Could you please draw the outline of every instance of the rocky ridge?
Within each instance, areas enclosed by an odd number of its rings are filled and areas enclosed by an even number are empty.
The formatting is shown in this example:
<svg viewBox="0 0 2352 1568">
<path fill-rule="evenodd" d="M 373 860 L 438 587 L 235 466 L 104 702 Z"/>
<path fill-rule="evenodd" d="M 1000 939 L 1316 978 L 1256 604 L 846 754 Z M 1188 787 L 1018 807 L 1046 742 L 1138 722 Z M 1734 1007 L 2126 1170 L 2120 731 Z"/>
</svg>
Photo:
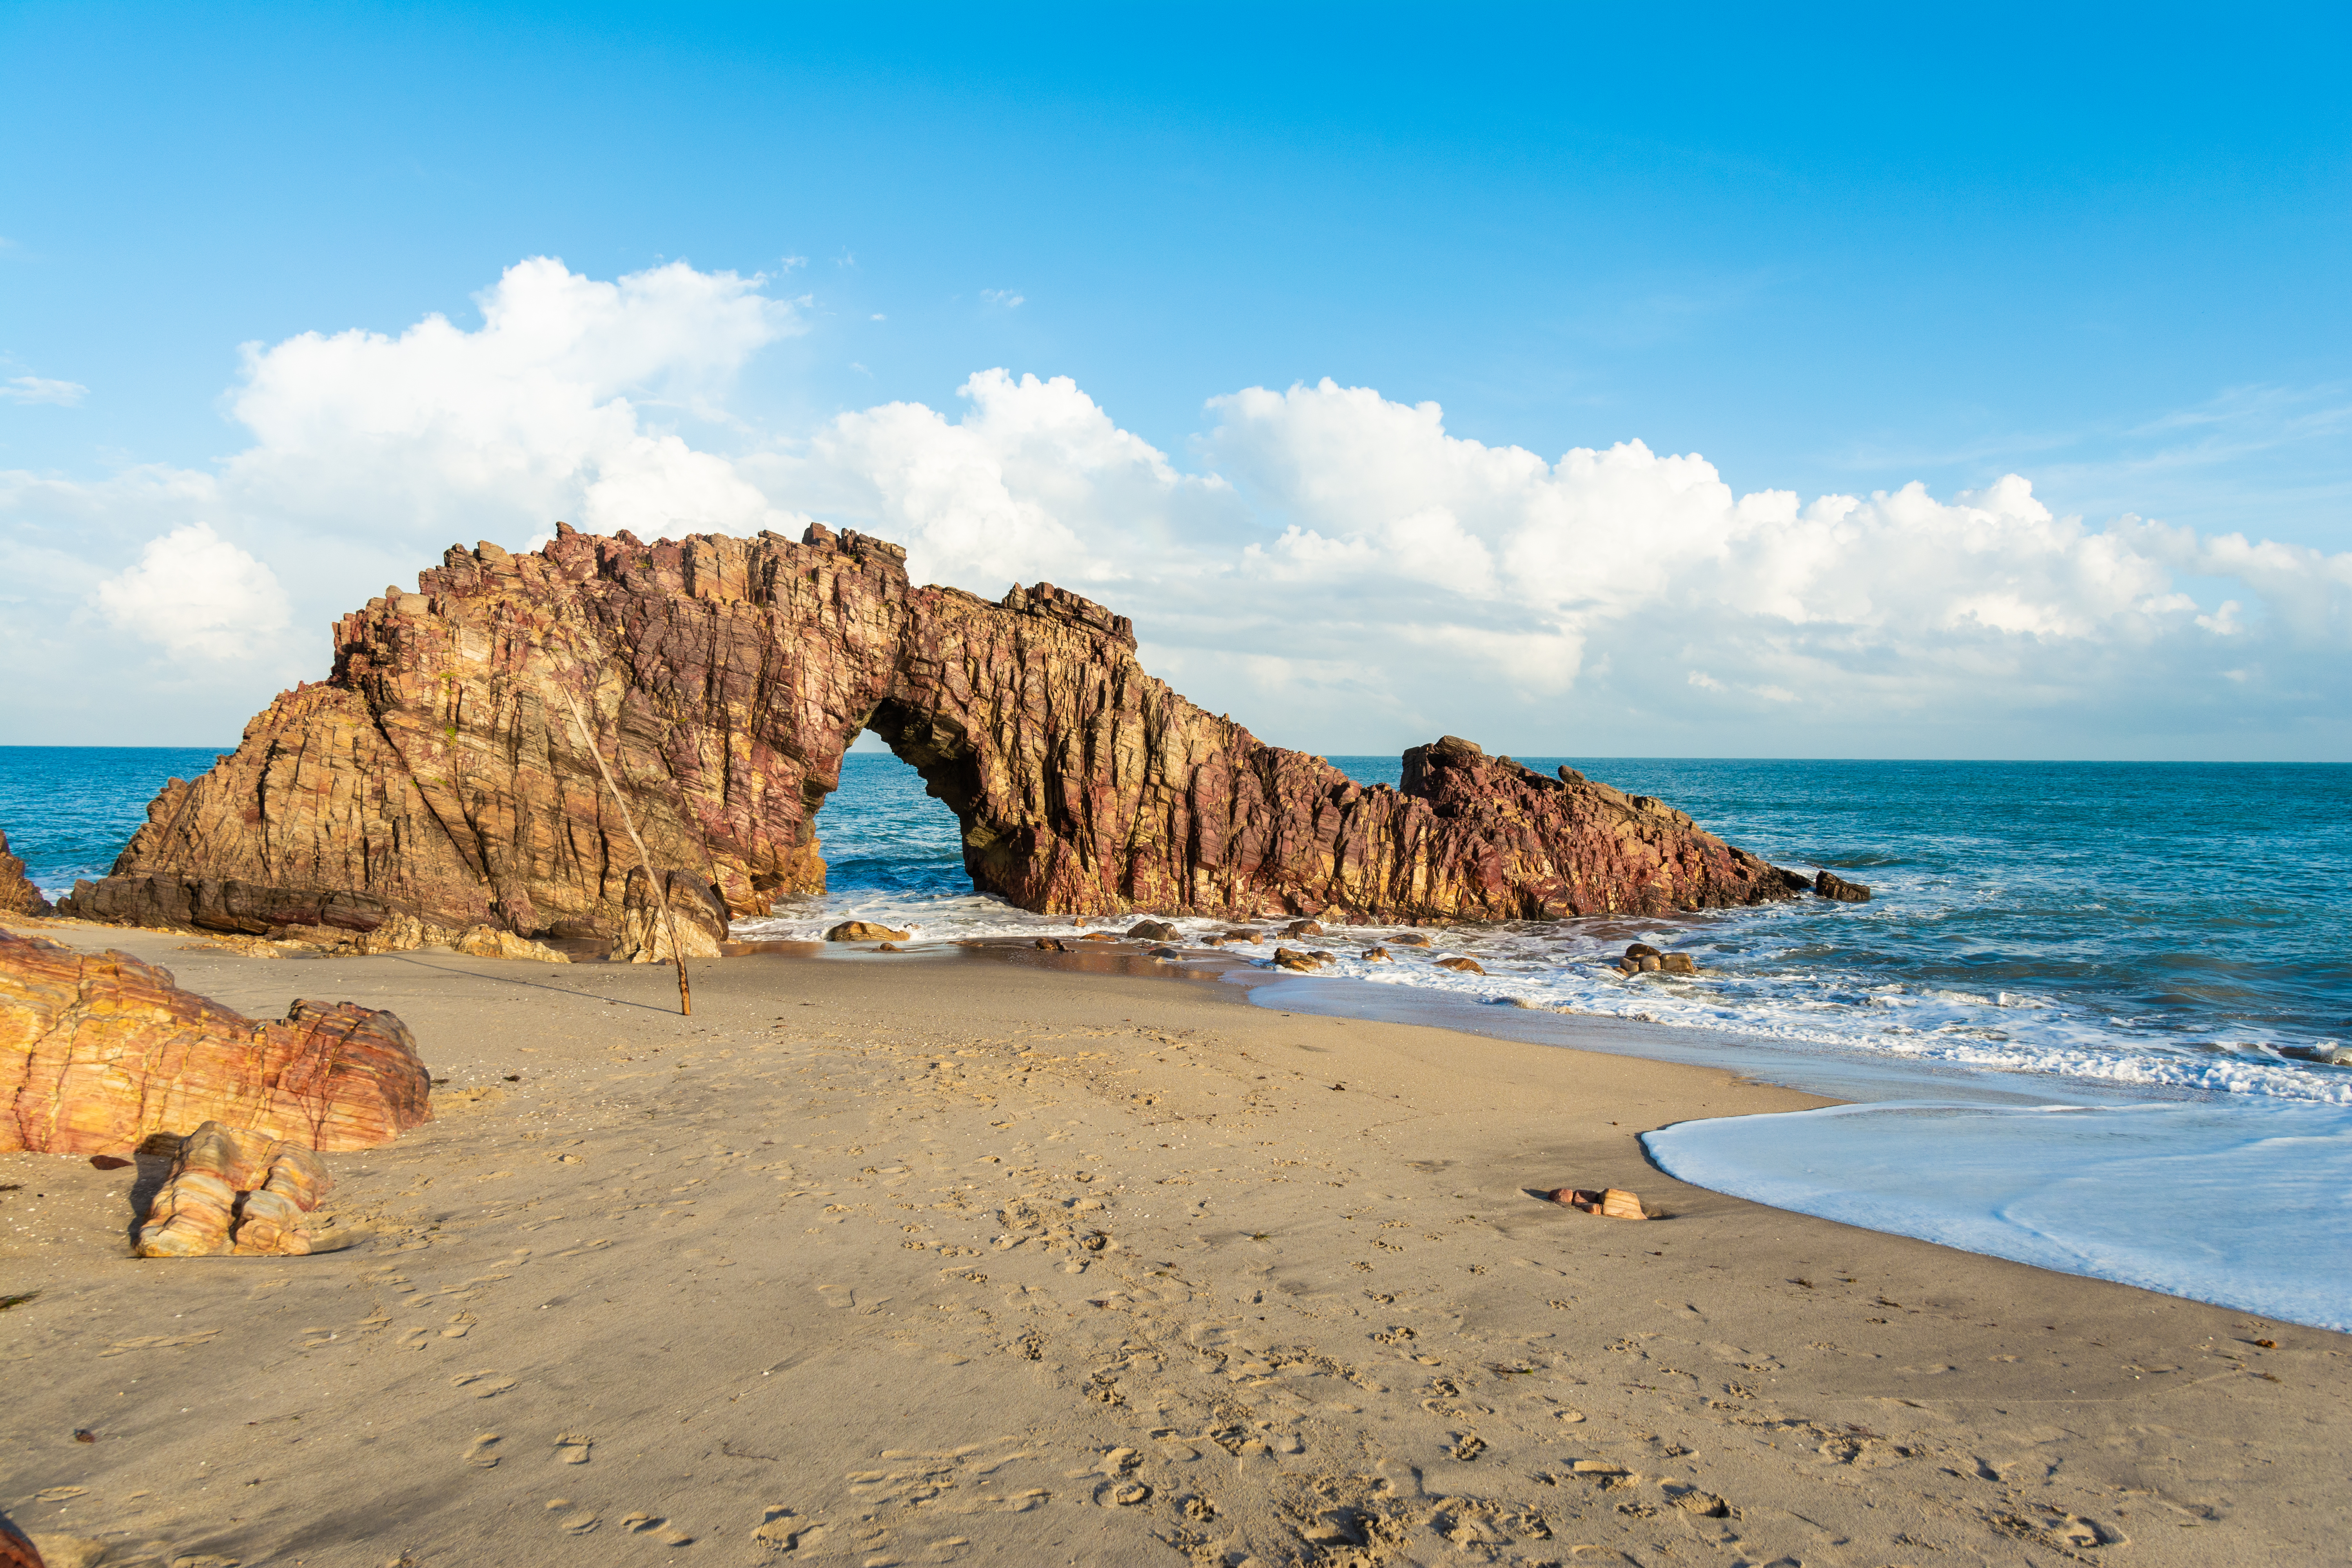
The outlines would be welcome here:
<svg viewBox="0 0 2352 1568">
<path fill-rule="evenodd" d="M 297 926 L 369 934 L 396 919 L 577 938 L 623 933 L 636 856 L 597 767 L 600 755 L 662 870 L 694 874 L 738 917 L 824 886 L 817 814 L 859 731 L 875 730 L 958 816 L 973 885 L 1031 910 L 1433 922 L 1665 912 L 1789 898 L 1810 884 L 1715 837 L 1667 805 L 1562 771 L 1550 777 L 1453 737 L 1407 752 L 1401 788 L 1359 785 L 1320 758 L 1265 744 L 1230 719 L 1206 713 L 1141 668 L 1128 619 L 1052 584 L 1017 585 L 1000 601 L 908 581 L 899 546 L 814 524 L 803 538 L 697 536 L 677 542 L 584 535 L 560 524 L 556 539 L 536 553 L 452 549 L 413 594 L 393 589 L 338 623 L 332 679 L 283 693 L 247 726 L 238 750 L 197 781 L 169 783 L 108 879 L 79 886 L 63 910 L 93 920 L 260 934 Z"/>
</svg>

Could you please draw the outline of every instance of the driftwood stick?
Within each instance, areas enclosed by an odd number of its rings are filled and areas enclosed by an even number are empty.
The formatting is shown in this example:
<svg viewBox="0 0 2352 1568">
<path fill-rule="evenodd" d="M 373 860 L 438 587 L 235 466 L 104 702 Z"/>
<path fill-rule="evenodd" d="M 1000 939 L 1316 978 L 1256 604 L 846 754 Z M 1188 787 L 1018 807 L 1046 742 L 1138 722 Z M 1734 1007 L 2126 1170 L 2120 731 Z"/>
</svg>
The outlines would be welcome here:
<svg viewBox="0 0 2352 1568">
<path fill-rule="evenodd" d="M 666 876 L 655 868 L 630 811 L 587 726 L 580 706 L 568 689 L 561 692 L 570 709 L 582 742 L 593 760 L 605 784 L 619 809 L 625 828 L 659 901 L 677 973 L 682 1016 L 691 1016 L 691 1003 L 688 973 L 667 892 Z"/>
</svg>

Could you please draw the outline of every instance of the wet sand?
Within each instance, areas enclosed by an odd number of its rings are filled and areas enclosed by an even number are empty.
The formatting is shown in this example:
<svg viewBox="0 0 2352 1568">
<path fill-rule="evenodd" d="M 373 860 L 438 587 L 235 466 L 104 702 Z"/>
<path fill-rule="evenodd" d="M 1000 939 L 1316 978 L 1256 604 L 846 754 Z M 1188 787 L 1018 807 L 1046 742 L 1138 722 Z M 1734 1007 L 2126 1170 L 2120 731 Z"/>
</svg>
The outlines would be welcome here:
<svg viewBox="0 0 2352 1568">
<path fill-rule="evenodd" d="M 1105 954 L 761 954 L 697 964 L 691 1020 L 666 968 L 507 963 L 446 954 L 273 961 L 192 950 L 184 937 L 54 925 L 44 935 L 164 962 L 192 988 L 269 1017 L 299 994 L 391 1007 L 411 1025 L 437 1080 L 436 1121 L 383 1150 L 331 1156 L 334 1250 L 302 1259 L 131 1260 L 133 1194 L 159 1163 L 104 1173 L 78 1159 L 1 1154 L 0 1295 L 37 1294 L 0 1314 L 4 1511 L 27 1532 L 105 1540 L 110 1563 L 2263 1563 L 2347 1561 L 2352 1340 L 1765 1208 L 1675 1183 L 1645 1163 L 1637 1134 L 1671 1121 L 1823 1103 L 1709 1068 L 1253 1006 L 1238 987 Z M 1670 1217 L 1637 1225 L 1580 1215 L 1528 1194 L 1559 1184 L 1629 1186 Z M 2226 1203 L 2184 1204 L 2184 1224 L 2227 1224 Z"/>
</svg>

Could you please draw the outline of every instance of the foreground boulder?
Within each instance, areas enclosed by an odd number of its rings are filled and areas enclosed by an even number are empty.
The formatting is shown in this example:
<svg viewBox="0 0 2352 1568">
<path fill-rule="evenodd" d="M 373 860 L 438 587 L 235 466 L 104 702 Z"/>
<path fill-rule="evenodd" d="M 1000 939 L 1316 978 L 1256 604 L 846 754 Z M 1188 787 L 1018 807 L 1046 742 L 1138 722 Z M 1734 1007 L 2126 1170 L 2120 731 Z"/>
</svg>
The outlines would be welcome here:
<svg viewBox="0 0 2352 1568">
<path fill-rule="evenodd" d="M 140 1258 L 209 1256 L 225 1252 L 299 1256 L 310 1252 L 310 1215 L 332 1185 L 331 1178 L 315 1152 L 264 1134 L 208 1121 L 181 1141 L 168 1179 L 151 1202 L 134 1249 Z"/>
<path fill-rule="evenodd" d="M 11 853 L 5 831 L 0 831 L 0 914 L 15 914 L 45 917 L 52 913 L 52 906 L 26 875 L 26 862 Z"/>
<path fill-rule="evenodd" d="M 1552 1202 L 1587 1213 L 1614 1218 L 1643 1220 L 1649 1217 L 1637 1195 L 1631 1191 L 1612 1188 L 1600 1190 L 1578 1189 L 1562 1187 L 1546 1194 Z"/>
<path fill-rule="evenodd" d="M 560 524 L 554 540 L 536 553 L 452 549 L 411 595 L 393 588 L 337 625 L 331 679 L 283 693 L 249 724 L 236 752 L 197 781 L 168 784 L 109 878 L 72 895 L 73 913 L 94 920 L 250 931 L 299 923 L 368 931 L 397 911 L 456 929 L 486 921 L 523 935 L 574 925 L 617 932 L 636 853 L 603 779 L 608 771 L 656 865 L 703 868 L 732 915 L 766 915 L 777 899 L 824 889 L 816 814 L 860 731 L 875 731 L 956 815 L 972 885 L 1034 912 L 1484 921 L 1683 910 L 1790 897 L 1789 878 L 1662 803 L 1562 772 L 1549 777 L 1453 737 L 1406 752 L 1401 788 L 1359 785 L 1318 757 L 1266 745 L 1232 720 L 1205 712 L 1141 668 L 1129 620 L 1052 584 L 1016 586 L 997 601 L 908 580 L 900 546 L 812 524 L 803 538 L 697 536 L 677 542 L 584 535 Z"/>
<path fill-rule="evenodd" d="M 155 1132 L 183 1133 L 213 1121 L 318 1151 L 373 1147 L 429 1119 L 430 1080 L 407 1029 L 394 1015 L 344 1003 L 296 1002 L 282 1023 L 259 1023 L 178 986 L 170 972 L 119 952 L 88 955 L 46 941 L 0 932 L 0 1151 L 127 1155 Z"/>
</svg>

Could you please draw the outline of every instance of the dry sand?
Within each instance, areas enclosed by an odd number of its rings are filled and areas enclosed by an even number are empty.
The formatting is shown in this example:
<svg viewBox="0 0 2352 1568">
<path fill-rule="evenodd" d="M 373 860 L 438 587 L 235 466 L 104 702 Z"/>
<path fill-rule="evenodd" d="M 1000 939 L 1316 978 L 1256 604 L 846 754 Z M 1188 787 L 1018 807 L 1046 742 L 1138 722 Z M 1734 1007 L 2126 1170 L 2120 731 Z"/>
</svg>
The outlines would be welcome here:
<svg viewBox="0 0 2352 1568">
<path fill-rule="evenodd" d="M 130 1260 L 126 1235 L 159 1163 L 103 1173 L 79 1159 L 0 1154 L 0 1294 L 38 1293 L 0 1314 L 0 1508 L 30 1533 L 105 1540 L 111 1563 L 438 1564 L 1100 1563 L 1821 1564 L 2315 1563 L 2347 1561 L 2347 1339 L 1784 1213 L 1679 1184 L 1646 1165 L 1635 1135 L 1671 1121 L 1819 1103 L 1713 1070 L 1257 1008 L 1233 984 L 1068 972 L 1045 954 L 766 955 L 698 964 L 695 1018 L 679 1019 L 667 969 L 483 962 L 440 953 L 276 962 L 186 949 L 184 938 L 51 926 L 47 934 L 165 962 L 191 987 L 266 1016 L 300 994 L 391 1006 L 412 1025 L 437 1079 L 436 1122 L 383 1150 L 332 1156 L 336 1250 L 300 1259 Z M 1673 1217 L 1640 1225 L 1575 1214 L 1525 1189 L 1627 1185 Z M 2227 1200 L 2184 1195 L 2183 1225 L 2228 1224 Z"/>
</svg>

